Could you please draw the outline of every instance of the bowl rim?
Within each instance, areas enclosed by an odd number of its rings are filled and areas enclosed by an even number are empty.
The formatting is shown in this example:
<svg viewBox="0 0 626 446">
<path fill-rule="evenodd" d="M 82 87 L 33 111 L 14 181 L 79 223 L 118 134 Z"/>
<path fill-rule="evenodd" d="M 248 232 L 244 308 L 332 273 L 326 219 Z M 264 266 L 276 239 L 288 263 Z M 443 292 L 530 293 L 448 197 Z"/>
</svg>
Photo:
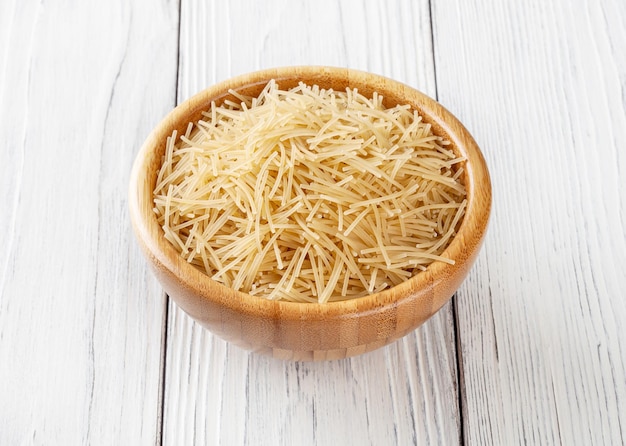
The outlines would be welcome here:
<svg viewBox="0 0 626 446">
<path fill-rule="evenodd" d="M 137 238 L 150 260 L 166 270 L 186 289 L 208 300 L 236 311 L 251 314 L 280 314 L 281 319 L 300 320 L 305 319 L 320 320 L 330 316 L 349 317 L 357 313 L 361 315 L 376 311 L 387 305 L 397 305 L 405 299 L 412 299 L 425 288 L 434 288 L 439 282 L 451 276 L 459 268 L 469 269 L 465 262 L 472 261 L 484 238 L 491 210 L 491 182 L 484 157 L 474 139 L 460 121 L 438 102 L 422 92 L 401 82 L 380 75 L 354 69 L 312 65 L 308 66 L 290 66 L 266 69 L 229 78 L 198 92 L 179 104 L 164 117 L 150 133 L 137 154 L 131 170 L 129 186 L 129 208 L 132 225 Z M 333 80 L 340 79 L 360 89 L 366 85 L 386 97 L 390 94 L 408 99 L 404 102 L 417 109 L 424 120 L 432 125 L 435 133 L 446 137 L 455 153 L 465 155 L 464 175 L 467 197 L 465 214 L 457 232 L 441 255 L 456 261 L 452 264 L 435 260 L 426 269 L 397 285 L 379 292 L 353 299 L 323 303 L 307 303 L 271 300 L 232 289 L 214 280 L 185 260 L 166 239 L 154 213 L 152 200 L 146 203 L 147 164 L 157 164 L 155 150 L 163 145 L 174 128 L 186 127 L 190 121 L 187 117 L 206 109 L 211 100 L 223 100 L 231 89 L 254 88 L 273 79 L 278 83 L 297 80 L 303 77 Z M 481 214 L 483 218 L 471 218 L 475 214 Z"/>
</svg>

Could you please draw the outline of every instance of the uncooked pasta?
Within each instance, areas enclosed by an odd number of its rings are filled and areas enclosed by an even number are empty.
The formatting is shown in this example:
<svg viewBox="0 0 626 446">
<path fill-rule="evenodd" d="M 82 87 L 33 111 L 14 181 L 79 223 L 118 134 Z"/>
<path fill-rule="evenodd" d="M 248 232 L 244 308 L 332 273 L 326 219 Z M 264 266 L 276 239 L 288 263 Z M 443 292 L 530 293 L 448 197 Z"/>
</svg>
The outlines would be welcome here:
<svg viewBox="0 0 626 446">
<path fill-rule="evenodd" d="M 247 97 L 231 91 L 231 99 L 218 106 L 214 102 L 199 121 L 190 124 L 184 134 L 169 137 L 154 191 L 154 211 L 167 239 L 186 260 L 217 281 L 238 291 L 277 300 L 323 303 L 360 297 L 392 287 L 424 270 L 434 261 L 453 263 L 443 254 L 461 223 L 465 211 L 464 161 L 408 104 L 385 108 L 382 95 L 363 96 L 355 89 L 337 91 L 301 84 L 285 91 L 271 80 L 257 97 Z"/>
</svg>

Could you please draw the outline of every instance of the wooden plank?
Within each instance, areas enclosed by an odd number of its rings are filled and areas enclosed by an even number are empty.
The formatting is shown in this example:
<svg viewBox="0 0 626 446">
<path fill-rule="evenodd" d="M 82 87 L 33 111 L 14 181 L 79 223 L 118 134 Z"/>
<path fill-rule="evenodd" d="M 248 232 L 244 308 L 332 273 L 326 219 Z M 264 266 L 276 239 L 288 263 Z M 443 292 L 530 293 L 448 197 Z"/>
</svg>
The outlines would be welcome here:
<svg viewBox="0 0 626 446">
<path fill-rule="evenodd" d="M 416 332 L 388 347 L 353 359 L 313 364 L 285 362 L 247 353 L 214 337 L 192 321 L 172 303 L 169 314 L 164 419 L 164 444 L 414 444 L 455 444 L 460 438 L 453 321 L 449 305 Z M 385 74 L 435 95 L 428 1 L 346 2 L 239 1 L 226 3 L 189 0 L 182 3 L 181 22 L 179 101 L 203 88 L 231 76 L 274 66 L 308 64 L 345 66 Z"/>
<path fill-rule="evenodd" d="M 0 185 L 0 375 L 0 444 L 153 444 L 159 439 L 160 377 L 165 300 L 155 279 L 149 274 L 131 233 L 126 204 L 128 176 L 135 153 L 151 128 L 175 102 L 178 3 L 132 2 L 65 2 L 5 1 L 0 4 Z"/>
<path fill-rule="evenodd" d="M 622 145 L 626 137 L 626 59 L 623 52 L 626 39 L 626 3 L 617 0 L 596 2 L 436 2 L 433 9 L 434 35 L 439 99 L 465 122 L 483 148 L 492 171 L 494 191 L 494 214 L 485 248 L 469 280 L 459 294 L 458 309 L 462 364 L 464 434 L 468 444 L 623 444 L 626 440 L 626 341 L 621 324 L 626 317 L 626 302 L 623 297 L 626 256 L 625 216 L 626 210 L 626 159 Z"/>
</svg>

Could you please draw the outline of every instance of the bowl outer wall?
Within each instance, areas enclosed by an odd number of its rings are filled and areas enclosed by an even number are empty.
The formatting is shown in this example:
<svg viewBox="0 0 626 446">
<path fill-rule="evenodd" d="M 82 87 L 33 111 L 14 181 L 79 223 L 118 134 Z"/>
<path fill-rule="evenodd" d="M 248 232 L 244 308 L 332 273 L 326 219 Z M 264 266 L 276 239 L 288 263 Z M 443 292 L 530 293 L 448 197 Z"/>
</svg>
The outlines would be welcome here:
<svg viewBox="0 0 626 446">
<path fill-rule="evenodd" d="M 358 354 L 383 346 L 415 329 L 442 307 L 456 291 L 468 273 L 477 255 L 485 235 L 491 207 L 491 184 L 485 161 L 475 141 L 461 123 L 441 105 L 421 92 L 396 81 L 377 75 L 343 68 L 321 67 L 289 67 L 261 71 L 236 77 L 217 84 L 197 94 L 179 105 L 162 120 L 148 137 L 138 154 L 132 169 L 129 191 L 129 205 L 132 224 L 139 243 L 152 269 L 168 295 L 190 316 L 216 334 L 245 348 L 283 358 L 312 360 L 341 358 Z M 449 140 L 454 151 L 466 157 L 464 176 L 468 199 L 466 214 L 457 234 L 443 255 L 455 260 L 454 266 L 436 260 L 425 271 L 390 289 L 362 298 L 325 304 L 308 304 L 273 301 L 235 291 L 216 282 L 185 261 L 166 239 L 153 211 L 152 194 L 166 141 L 174 129 L 183 134 L 189 122 L 198 120 L 213 100 L 219 105 L 225 98 L 233 98 L 228 92 L 231 88 L 243 94 L 257 95 L 270 79 L 275 79 L 282 89 L 293 87 L 301 81 L 340 91 L 347 87 L 356 88 L 365 96 L 371 96 L 375 91 L 384 96 L 385 105 L 408 104 L 417 109 L 435 133 Z"/>
</svg>

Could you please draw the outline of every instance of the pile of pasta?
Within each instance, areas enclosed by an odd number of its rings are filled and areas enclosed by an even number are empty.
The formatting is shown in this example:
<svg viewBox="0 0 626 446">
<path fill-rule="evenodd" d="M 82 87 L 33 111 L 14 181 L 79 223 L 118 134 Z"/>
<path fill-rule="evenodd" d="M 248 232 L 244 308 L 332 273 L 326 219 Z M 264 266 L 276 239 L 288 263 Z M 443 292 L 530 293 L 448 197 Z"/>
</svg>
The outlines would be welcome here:
<svg viewBox="0 0 626 446">
<path fill-rule="evenodd" d="M 460 226 L 466 205 L 466 191 L 463 183 L 464 161 L 449 148 L 449 143 L 435 134 L 417 111 L 406 105 L 385 108 L 382 95 L 363 96 L 355 89 L 336 91 L 303 84 L 282 91 L 276 82 L 271 80 L 257 97 L 248 97 L 231 90 L 231 98 L 217 107 L 214 102 L 198 122 L 190 123 L 185 134 L 169 136 L 154 192 L 154 210 L 166 237 L 185 259 L 217 281 L 236 290 L 274 300 L 322 303 L 361 297 L 397 285 L 424 269 L 434 261 L 453 262 L 442 254 Z"/>
</svg>

